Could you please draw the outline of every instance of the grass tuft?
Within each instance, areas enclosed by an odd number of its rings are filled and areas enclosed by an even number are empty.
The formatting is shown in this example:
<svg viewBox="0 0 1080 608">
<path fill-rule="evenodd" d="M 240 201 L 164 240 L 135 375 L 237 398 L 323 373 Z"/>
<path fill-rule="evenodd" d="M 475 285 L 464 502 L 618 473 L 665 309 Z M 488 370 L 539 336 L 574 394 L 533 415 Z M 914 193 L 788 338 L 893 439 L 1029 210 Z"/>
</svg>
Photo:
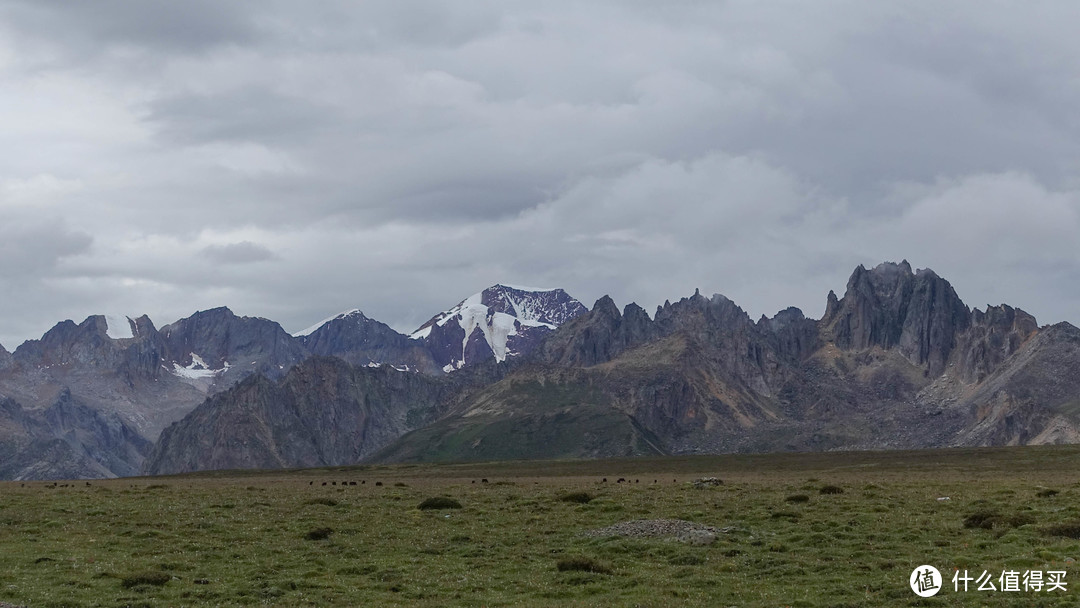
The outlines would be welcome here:
<svg viewBox="0 0 1080 608">
<path fill-rule="evenodd" d="M 967 516 L 963 521 L 964 527 L 969 529 L 978 528 L 984 529 L 1005 528 L 1016 528 L 1025 525 L 1034 523 L 1035 519 L 1032 515 L 1025 513 L 1018 513 L 1008 516 L 1004 516 L 995 511 L 989 510 L 979 511 Z"/>
<path fill-rule="evenodd" d="M 459 509 L 463 507 L 460 502 L 452 498 L 446 497 L 431 497 L 420 503 L 417 508 L 421 510 L 455 509 Z"/>
<path fill-rule="evenodd" d="M 320 498 L 314 498 L 306 500 L 303 504 L 311 505 L 315 505 L 336 506 L 339 504 L 335 499 L 322 497 Z"/>
<path fill-rule="evenodd" d="M 140 585 L 164 586 L 172 577 L 168 573 L 160 572 L 147 571 L 130 575 L 121 579 L 121 586 L 125 588 L 131 588 Z"/>
<path fill-rule="evenodd" d="M 316 541 L 328 539 L 333 532 L 332 528 L 326 527 L 319 527 L 311 530 L 304 535 L 304 539 Z"/>
<path fill-rule="evenodd" d="M 981 511 L 968 515 L 963 521 L 964 528 L 971 529 L 977 528 L 986 529 L 991 529 L 1002 521 L 999 513 L 992 511 Z"/>
<path fill-rule="evenodd" d="M 607 564 L 587 557 L 579 557 L 566 558 L 558 561 L 557 566 L 558 571 L 563 572 L 587 572 L 601 574 L 612 574 L 612 569 Z"/>
<path fill-rule="evenodd" d="M 1073 521 L 1049 526 L 1043 529 L 1043 533 L 1048 536 L 1055 536 L 1073 539 L 1080 539 L 1080 521 Z"/>
<path fill-rule="evenodd" d="M 584 504 L 588 503 L 596 498 L 596 497 L 588 493 L 589 492 L 572 492 L 560 496 L 558 500 L 565 502 Z"/>
<path fill-rule="evenodd" d="M 1045 488 L 1038 491 L 1036 495 L 1041 498 L 1049 498 L 1059 494 L 1059 490 L 1049 488 Z"/>
</svg>

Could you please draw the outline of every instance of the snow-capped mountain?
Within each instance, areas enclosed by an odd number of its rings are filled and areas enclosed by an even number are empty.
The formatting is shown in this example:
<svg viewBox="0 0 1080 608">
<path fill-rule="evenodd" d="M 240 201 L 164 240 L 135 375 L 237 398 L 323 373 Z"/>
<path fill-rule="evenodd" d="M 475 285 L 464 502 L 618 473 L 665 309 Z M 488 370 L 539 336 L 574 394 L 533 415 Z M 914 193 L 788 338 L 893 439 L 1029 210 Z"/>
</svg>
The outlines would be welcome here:
<svg viewBox="0 0 1080 608">
<path fill-rule="evenodd" d="M 493 357 L 498 361 L 526 354 L 537 344 L 541 337 L 565 322 L 587 311 L 584 305 L 561 289 L 534 288 L 497 284 L 467 298 L 452 308 L 436 315 L 409 336 L 413 339 L 425 343 L 437 363 L 447 372 L 459 369 L 464 365 Z"/>
</svg>

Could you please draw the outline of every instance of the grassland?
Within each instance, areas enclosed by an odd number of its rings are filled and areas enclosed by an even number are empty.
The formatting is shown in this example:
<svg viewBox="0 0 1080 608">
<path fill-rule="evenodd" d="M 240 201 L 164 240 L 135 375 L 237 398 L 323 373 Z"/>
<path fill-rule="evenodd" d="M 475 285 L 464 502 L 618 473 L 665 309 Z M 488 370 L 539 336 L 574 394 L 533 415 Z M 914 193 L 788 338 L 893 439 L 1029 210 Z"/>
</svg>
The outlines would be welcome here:
<svg viewBox="0 0 1080 608">
<path fill-rule="evenodd" d="M 242 472 L 85 482 L 0 483 L 0 600 L 35 608 L 71 606 L 361 606 L 1071 606 L 1080 603 L 1080 535 L 1080 447 L 1061 447 L 840 454 L 795 454 L 562 462 L 364 467 L 280 472 Z M 697 546 L 662 539 L 585 537 L 584 532 L 631 519 L 678 518 L 725 529 L 714 544 Z M 1002 570 L 1065 570 L 1068 592 L 952 592 L 954 568 L 998 576 Z M 946 588 L 936 598 L 918 599 L 907 586 L 908 574 L 921 563 L 935 565 L 946 577 Z M 699 489 L 688 482 L 703 476 L 720 477 L 724 485 Z M 421 502 L 434 497 L 454 498 L 460 509 L 445 501 Z M 822 494 L 825 486 L 836 486 L 843 492 Z"/>
</svg>

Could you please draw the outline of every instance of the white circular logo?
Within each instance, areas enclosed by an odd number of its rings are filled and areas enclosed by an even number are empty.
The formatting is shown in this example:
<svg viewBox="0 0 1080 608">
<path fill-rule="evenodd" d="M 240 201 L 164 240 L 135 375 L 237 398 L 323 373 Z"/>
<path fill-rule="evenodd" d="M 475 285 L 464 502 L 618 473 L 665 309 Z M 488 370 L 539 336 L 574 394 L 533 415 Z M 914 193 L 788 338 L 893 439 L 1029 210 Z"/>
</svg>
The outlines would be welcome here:
<svg viewBox="0 0 1080 608">
<path fill-rule="evenodd" d="M 939 571 L 931 565 L 923 565 L 916 568 L 912 573 L 909 579 L 909 583 L 912 590 L 915 594 L 921 597 L 930 597 L 935 595 L 941 590 L 942 584 L 942 577 Z"/>
</svg>

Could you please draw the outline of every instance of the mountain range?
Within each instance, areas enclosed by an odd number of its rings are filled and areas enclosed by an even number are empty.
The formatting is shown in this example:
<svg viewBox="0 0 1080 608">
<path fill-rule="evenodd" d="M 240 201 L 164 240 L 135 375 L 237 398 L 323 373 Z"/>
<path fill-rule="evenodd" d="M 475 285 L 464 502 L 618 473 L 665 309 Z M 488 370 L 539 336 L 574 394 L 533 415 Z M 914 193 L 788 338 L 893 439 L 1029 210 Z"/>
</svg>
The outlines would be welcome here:
<svg viewBox="0 0 1080 608">
<path fill-rule="evenodd" d="M 496 284 L 434 318 L 419 335 L 406 336 L 356 310 L 345 311 L 292 336 L 270 319 L 237 316 L 225 307 L 202 311 L 158 329 L 147 316 L 95 315 L 78 324 L 68 320 L 57 324 L 38 340 L 28 340 L 11 353 L 0 348 L 0 478 L 16 479 L 124 476 L 138 474 L 163 429 L 186 416 L 200 404 L 248 378 L 279 380 L 298 364 L 313 357 L 333 357 L 376 374 L 379 367 L 397 373 L 442 376 L 463 366 L 465 361 L 512 357 L 526 353 L 560 322 L 587 309 L 560 289 L 530 291 Z M 491 315 L 477 313 L 491 302 Z"/>
<path fill-rule="evenodd" d="M 604 457 L 655 454 L 906 448 L 1078 442 L 1080 433 L 1080 330 L 1066 322 L 1040 327 L 1031 315 L 1005 304 L 970 310 L 945 279 L 928 269 L 914 271 L 907 262 L 855 268 L 841 298 L 829 291 L 823 318 L 813 320 L 794 307 L 755 321 L 725 296 L 697 294 L 660 305 L 652 315 L 633 303 L 621 309 L 605 295 L 590 310 L 561 290 L 496 285 L 458 303 L 406 336 L 354 309 L 291 336 L 270 320 L 235 316 L 225 308 L 200 312 L 157 330 L 147 317 L 91 317 L 79 325 L 67 321 L 9 353 L 0 348 L 0 476 L 11 478 L 93 477 L 212 469 L 329 466 L 366 461 L 380 462 Z"/>
</svg>

